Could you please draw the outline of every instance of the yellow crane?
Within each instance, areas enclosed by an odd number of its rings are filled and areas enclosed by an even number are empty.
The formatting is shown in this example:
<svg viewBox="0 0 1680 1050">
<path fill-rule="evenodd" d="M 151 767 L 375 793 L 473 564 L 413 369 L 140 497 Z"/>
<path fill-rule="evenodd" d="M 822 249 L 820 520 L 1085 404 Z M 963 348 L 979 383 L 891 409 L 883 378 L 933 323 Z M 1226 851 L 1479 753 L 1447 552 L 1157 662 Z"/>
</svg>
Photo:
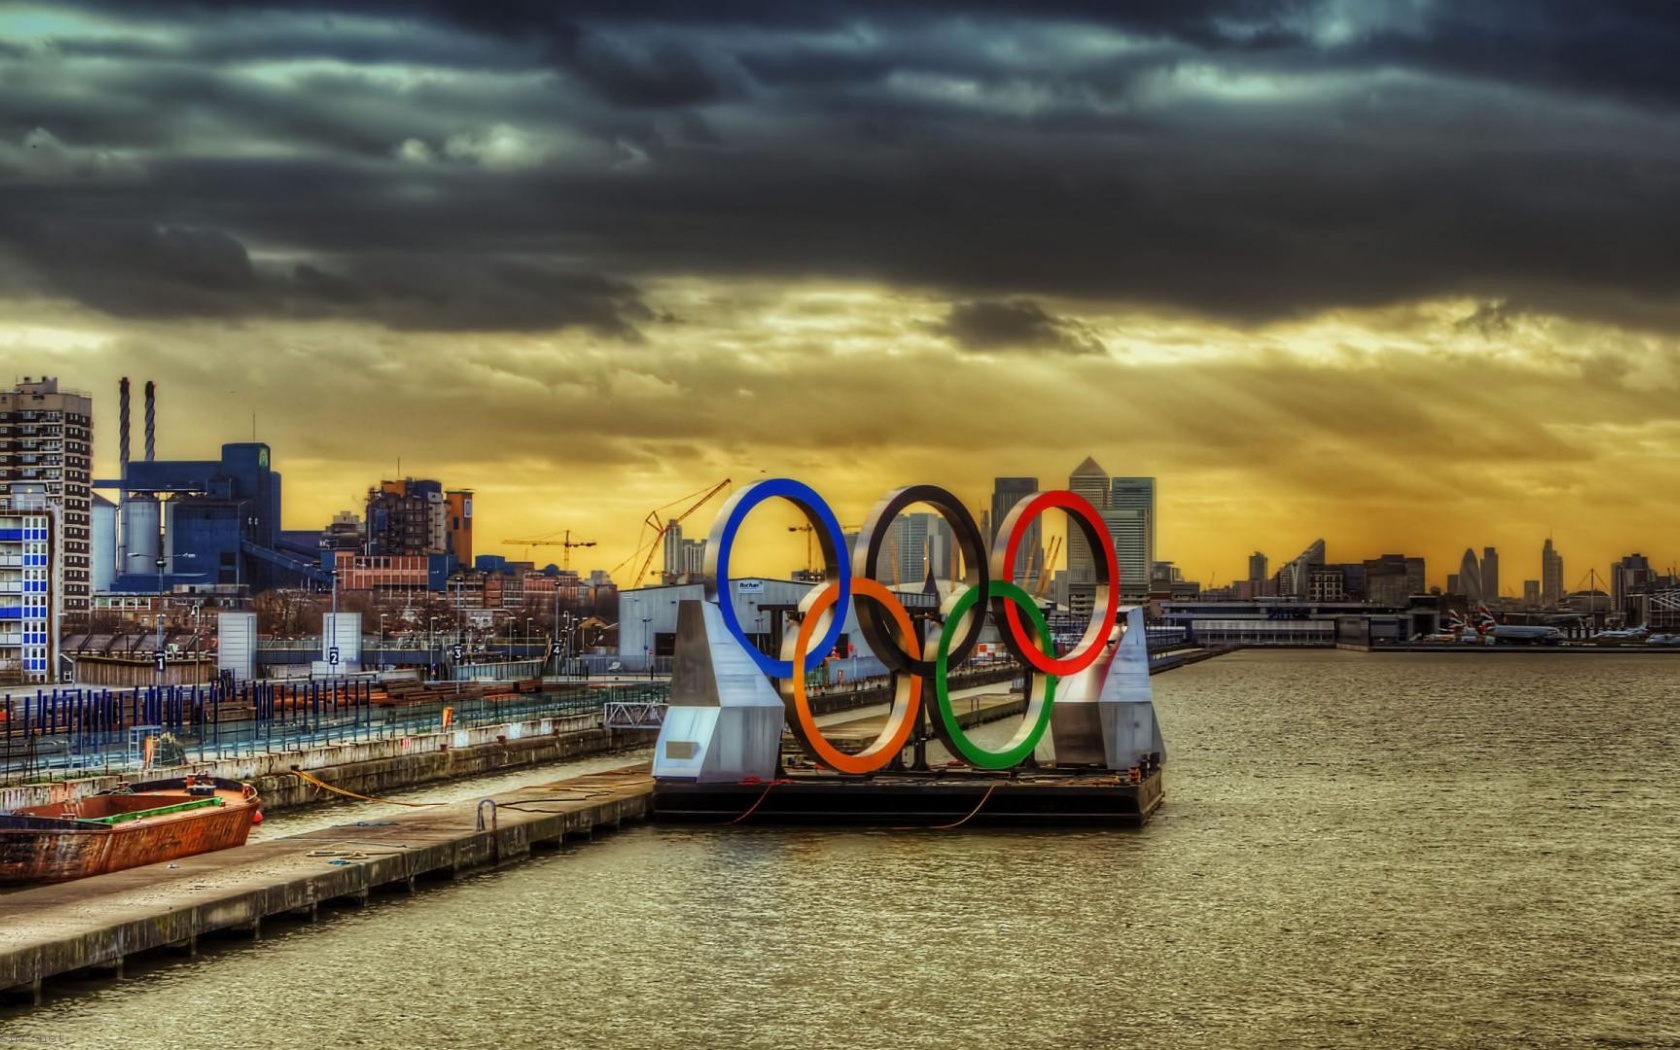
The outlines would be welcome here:
<svg viewBox="0 0 1680 1050">
<path fill-rule="evenodd" d="M 526 547 L 528 556 L 531 548 L 539 546 L 559 546 L 564 548 L 562 567 L 565 571 L 570 571 L 569 563 L 570 551 L 576 548 L 592 547 L 596 545 L 596 541 L 572 541 L 571 536 L 571 530 L 567 529 L 562 539 L 504 539 L 502 543 Z"/>
<path fill-rule="evenodd" d="M 1062 536 L 1052 536 L 1048 551 L 1040 551 L 1040 561 L 1035 589 L 1033 594 L 1034 598 L 1042 599 L 1048 590 L 1051 578 L 1050 567 L 1061 550 Z"/>
</svg>

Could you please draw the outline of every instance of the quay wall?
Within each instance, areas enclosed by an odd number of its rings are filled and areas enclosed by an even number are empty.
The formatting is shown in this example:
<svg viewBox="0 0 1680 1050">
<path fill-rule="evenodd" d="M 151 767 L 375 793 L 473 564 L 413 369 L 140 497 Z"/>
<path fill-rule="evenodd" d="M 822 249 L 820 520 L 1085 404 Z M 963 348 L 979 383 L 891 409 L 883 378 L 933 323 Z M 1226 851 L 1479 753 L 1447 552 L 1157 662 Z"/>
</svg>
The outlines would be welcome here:
<svg viewBox="0 0 1680 1050">
<path fill-rule="evenodd" d="M 0 787 L 0 810 L 70 801 L 116 787 L 119 783 L 196 772 L 252 783 L 271 812 L 317 803 L 330 794 L 290 773 L 296 767 L 349 792 L 377 796 L 417 786 L 651 746 L 654 736 L 646 730 L 605 730 L 598 725 L 598 715 L 587 714 L 319 747 L 304 751 L 259 753 L 173 769 Z M 812 698 L 815 713 L 820 715 L 888 703 L 888 682 L 873 679 L 854 690 L 831 690 Z M 1156 658 L 1152 674 L 1217 655 L 1219 650 L 1193 650 Z M 988 669 L 957 677 L 952 685 L 959 688 L 1011 680 L 1014 669 Z"/>
<path fill-rule="evenodd" d="M 646 732 L 620 732 L 598 728 L 598 714 L 538 720 L 320 747 L 300 752 L 257 753 L 185 767 L 0 788 L 0 810 L 72 800 L 116 787 L 119 783 L 196 772 L 252 783 L 264 800 L 264 809 L 275 811 L 318 801 L 322 791 L 290 773 L 296 767 L 348 791 L 375 795 L 422 784 L 646 746 L 652 741 Z"/>
</svg>

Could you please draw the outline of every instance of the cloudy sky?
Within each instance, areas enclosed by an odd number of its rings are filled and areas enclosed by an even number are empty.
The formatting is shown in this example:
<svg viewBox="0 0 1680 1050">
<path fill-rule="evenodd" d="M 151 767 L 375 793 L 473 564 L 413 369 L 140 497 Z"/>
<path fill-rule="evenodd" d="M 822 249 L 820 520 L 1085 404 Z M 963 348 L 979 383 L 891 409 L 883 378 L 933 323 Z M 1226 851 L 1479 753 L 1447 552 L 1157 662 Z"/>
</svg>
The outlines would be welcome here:
<svg viewBox="0 0 1680 1050">
<path fill-rule="evenodd" d="M 97 396 L 101 474 L 115 473 L 117 376 L 160 383 L 160 456 L 200 459 L 256 430 L 288 478 L 287 526 L 314 527 L 396 469 L 477 489 L 480 544 L 569 528 L 601 543 L 590 563 L 610 568 L 631 554 L 646 512 L 723 479 L 793 474 L 823 489 L 849 524 L 895 484 L 942 482 L 981 505 L 995 474 L 1033 474 L 1056 484 L 1089 453 L 1110 471 L 1159 477 L 1161 553 L 1204 581 L 1238 575 L 1251 548 L 1285 561 L 1322 534 L 1335 561 L 1399 550 L 1426 555 L 1438 583 L 1468 545 L 1501 547 L 1507 590 L 1539 574 L 1539 544 L 1554 534 L 1571 584 L 1627 551 L 1679 560 L 1680 284 L 1680 8 L 1609 0 L 1277 0 L 716 2 L 59 0 L 0 11 L 0 358 L 16 376 L 50 373 Z"/>
</svg>

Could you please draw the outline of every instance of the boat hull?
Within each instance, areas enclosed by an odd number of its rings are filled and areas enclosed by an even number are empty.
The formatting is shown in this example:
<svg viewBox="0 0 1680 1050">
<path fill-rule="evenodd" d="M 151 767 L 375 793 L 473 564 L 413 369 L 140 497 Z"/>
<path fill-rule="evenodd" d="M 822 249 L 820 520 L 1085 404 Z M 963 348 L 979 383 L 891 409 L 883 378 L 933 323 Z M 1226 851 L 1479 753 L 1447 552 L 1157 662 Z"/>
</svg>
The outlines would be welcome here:
<svg viewBox="0 0 1680 1050">
<path fill-rule="evenodd" d="M 222 804 L 103 825 L 76 818 L 77 807 L 96 808 L 92 803 L 112 797 L 100 796 L 76 803 L 0 815 L 0 885 L 36 884 L 67 881 L 244 845 L 260 809 L 256 796 L 243 794 L 242 786 L 218 781 L 216 795 Z M 161 806 L 191 801 L 181 780 L 137 785 L 131 795 L 120 796 L 128 806 L 156 803 Z"/>
</svg>

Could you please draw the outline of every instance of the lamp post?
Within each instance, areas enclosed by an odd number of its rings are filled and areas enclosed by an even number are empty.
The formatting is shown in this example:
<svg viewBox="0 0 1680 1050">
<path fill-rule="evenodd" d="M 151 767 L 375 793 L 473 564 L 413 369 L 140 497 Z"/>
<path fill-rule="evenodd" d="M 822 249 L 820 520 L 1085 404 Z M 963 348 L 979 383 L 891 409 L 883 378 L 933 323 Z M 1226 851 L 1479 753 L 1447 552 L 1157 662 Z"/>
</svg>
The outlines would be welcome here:
<svg viewBox="0 0 1680 1050">
<path fill-rule="evenodd" d="M 329 570 L 331 597 L 331 639 L 327 638 L 327 632 L 323 630 L 323 645 L 322 660 L 329 662 L 328 674 L 335 674 L 337 665 L 331 662 L 331 652 L 337 645 L 340 633 L 339 629 L 337 603 L 337 585 L 338 571 L 337 560 L 335 551 L 333 567 Z"/>
<path fill-rule="evenodd" d="M 428 618 L 427 653 L 429 657 L 435 657 L 436 653 L 436 640 L 435 626 L 437 617 L 432 616 Z M 435 658 L 428 663 L 436 663 Z"/>
<path fill-rule="evenodd" d="M 644 629 L 643 633 L 644 637 L 644 657 L 646 664 L 649 678 L 653 678 L 653 664 L 651 650 L 649 645 L 648 626 L 651 621 L 651 617 L 645 615 L 641 620 Z"/>
</svg>

